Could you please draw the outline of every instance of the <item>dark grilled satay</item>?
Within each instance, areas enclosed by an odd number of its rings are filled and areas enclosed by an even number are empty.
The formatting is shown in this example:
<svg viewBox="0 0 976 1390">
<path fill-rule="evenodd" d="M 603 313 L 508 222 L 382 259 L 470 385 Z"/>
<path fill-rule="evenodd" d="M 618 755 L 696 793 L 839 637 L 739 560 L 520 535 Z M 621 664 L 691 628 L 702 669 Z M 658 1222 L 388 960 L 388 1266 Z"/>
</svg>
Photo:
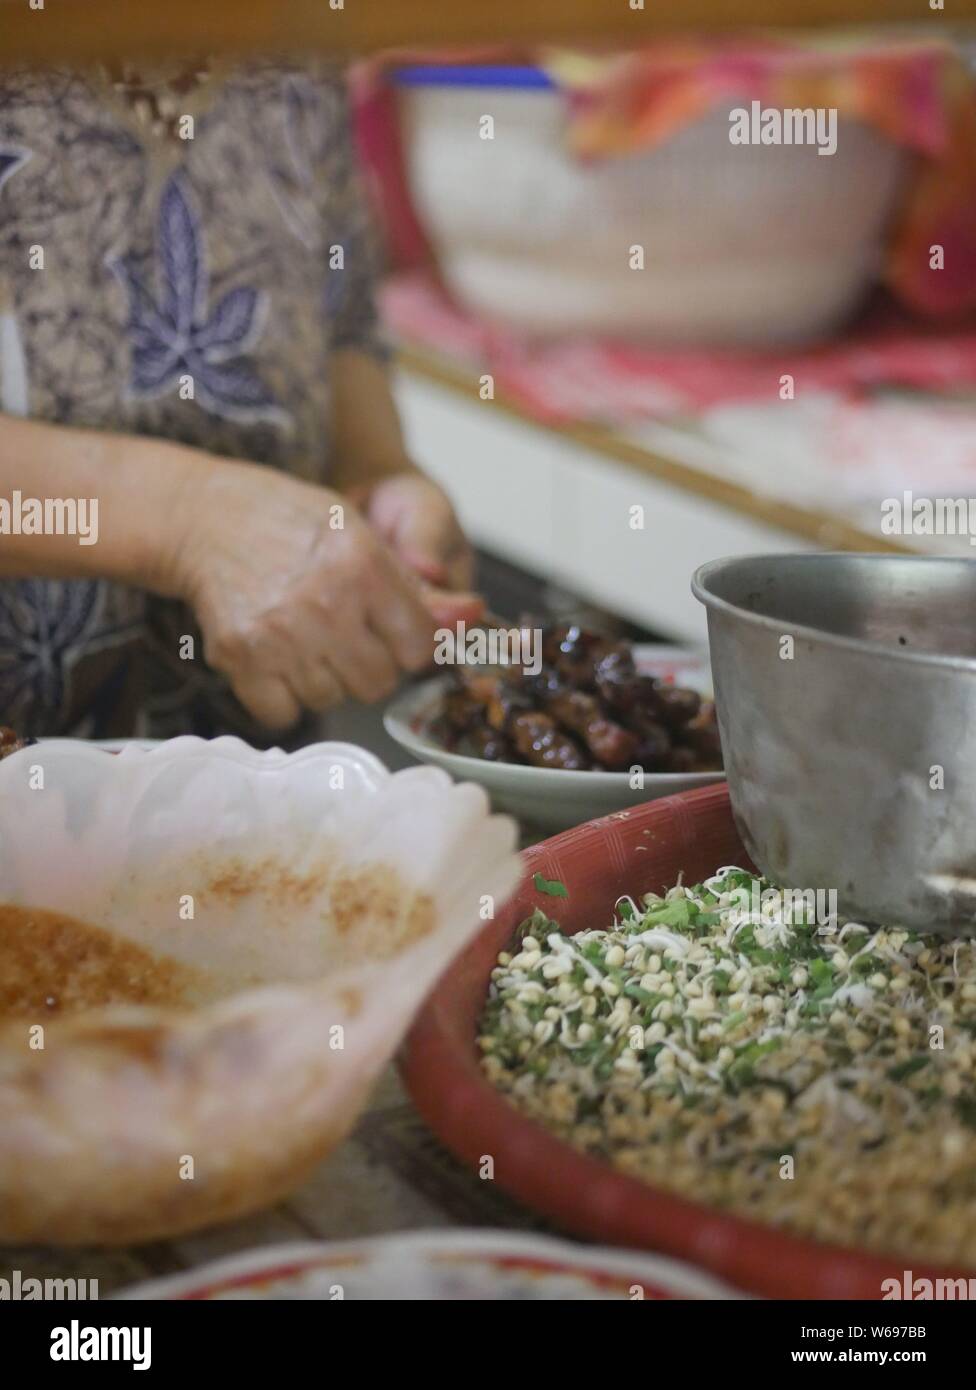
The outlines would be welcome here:
<svg viewBox="0 0 976 1390">
<path fill-rule="evenodd" d="M 558 627 L 543 639 L 542 653 L 544 662 L 554 668 L 565 684 L 575 689 L 591 692 L 596 690 L 596 671 L 598 663 L 611 644 L 606 638 L 572 624 Z"/>
<path fill-rule="evenodd" d="M 580 691 L 562 690 L 549 694 L 545 701 L 545 709 L 567 729 L 581 738 L 597 763 L 607 770 L 616 771 L 635 765 L 640 741 L 636 735 L 606 716 L 598 700 L 593 696 Z"/>
<path fill-rule="evenodd" d="M 637 765 L 649 772 L 707 770 L 721 768 L 721 755 L 713 707 L 703 703 L 696 692 L 667 684 L 637 670 L 630 643 L 613 641 L 571 623 L 543 632 L 541 671 L 529 674 L 519 665 L 454 669 L 455 688 L 446 699 L 441 726 L 455 742 L 460 738 L 478 755 L 493 760 L 525 761 L 540 767 L 626 769 Z"/>
<path fill-rule="evenodd" d="M 611 689 L 626 685 L 638 676 L 632 652 L 626 643 L 619 642 L 614 643 L 605 643 L 596 655 L 595 674 L 598 682 L 606 682 Z"/>
<path fill-rule="evenodd" d="M 442 720 L 447 727 L 458 733 L 464 733 L 484 718 L 484 703 L 476 698 L 470 690 L 463 688 L 457 688 L 448 691 L 445 696 L 442 711 Z"/>
<path fill-rule="evenodd" d="M 598 693 L 614 716 L 630 727 L 630 716 L 633 711 L 640 711 L 646 716 L 655 717 L 659 710 L 658 694 L 659 682 L 653 677 L 636 670 L 631 652 L 621 644 L 617 644 L 602 655 L 596 666 L 595 680 Z"/>
<path fill-rule="evenodd" d="M 494 671 L 481 671 L 463 679 L 467 690 L 480 704 L 483 724 L 472 731 L 474 738 L 500 758 L 505 758 L 506 752 L 516 760 L 524 759 L 536 767 L 563 767 L 567 769 L 582 769 L 589 766 L 589 760 L 579 745 L 560 730 L 549 716 L 534 707 L 531 691 L 521 671 L 507 667 Z"/>
<path fill-rule="evenodd" d="M 531 694 L 517 683 L 499 679 L 495 684 L 485 708 L 486 721 L 490 727 L 501 733 L 507 732 L 514 716 L 520 713 L 529 712 L 534 708 Z"/>
<path fill-rule="evenodd" d="M 672 730 L 682 728 L 693 720 L 699 713 L 702 701 L 700 695 L 693 690 L 660 684 L 656 692 L 658 704 L 657 717 L 661 723 Z"/>
<path fill-rule="evenodd" d="M 459 682 L 446 691 L 439 713 L 430 724 L 431 733 L 448 748 L 453 750 L 477 727 L 484 724 L 485 712 L 484 702 L 470 689 Z"/>
<path fill-rule="evenodd" d="M 577 645 L 583 632 L 576 624 L 561 624 L 554 627 L 548 627 L 543 631 L 542 650 L 543 663 L 554 668 L 562 656 L 571 652 Z"/>
<path fill-rule="evenodd" d="M 671 737 L 667 729 L 651 719 L 646 719 L 638 726 L 636 721 L 632 721 L 639 734 L 639 745 L 636 761 L 645 771 L 652 772 L 664 771 L 667 767 L 672 750 Z"/>
<path fill-rule="evenodd" d="M 490 761 L 507 762 L 518 762 L 519 760 L 515 749 L 506 737 L 482 722 L 467 732 L 462 741 L 462 746 L 466 752 L 469 748 L 471 755 Z"/>
<path fill-rule="evenodd" d="M 640 747 L 637 758 L 646 771 L 680 770 L 687 759 L 682 755 L 676 759 L 672 758 L 674 740 L 682 727 L 696 718 L 700 704 L 700 697 L 693 691 L 671 686 L 636 670 L 630 649 L 621 643 L 602 657 L 597 670 L 597 686 L 601 697 L 623 725 L 640 736 Z"/>
<path fill-rule="evenodd" d="M 461 666 L 455 668 L 454 676 L 459 686 L 468 692 L 476 700 L 485 705 L 493 698 L 502 677 L 502 668 L 491 666 Z"/>
<path fill-rule="evenodd" d="M 686 746 L 676 745 L 671 748 L 664 767 L 659 770 L 677 773 L 686 773 L 700 770 L 694 750 Z"/>
<path fill-rule="evenodd" d="M 514 707 L 527 708 L 531 703 L 527 695 L 521 693 L 517 684 L 510 683 L 506 678 L 506 673 L 500 668 L 476 668 L 462 667 L 455 673 L 464 697 L 455 702 L 461 718 L 465 718 L 468 713 L 473 712 L 473 717 L 467 719 L 465 728 L 470 728 L 482 723 L 499 733 L 503 733 L 509 716 Z M 446 713 L 450 706 L 450 695 L 446 704 Z"/>
<path fill-rule="evenodd" d="M 553 666 L 543 664 L 539 672 L 534 674 L 521 673 L 520 684 L 530 695 L 536 701 L 543 704 L 549 695 L 557 693 L 564 688 L 564 681 Z"/>
<path fill-rule="evenodd" d="M 590 760 L 572 738 L 562 732 L 551 717 L 543 713 L 528 711 L 513 714 L 506 731 L 516 750 L 526 761 L 535 766 L 560 768 L 566 770 L 584 770 L 590 767 Z"/>
<path fill-rule="evenodd" d="M 694 753 L 698 770 L 720 769 L 723 765 L 723 758 L 720 738 L 713 702 L 707 701 L 702 703 L 699 713 L 687 724 L 676 733 L 676 740 L 683 746 L 690 748 Z"/>
</svg>

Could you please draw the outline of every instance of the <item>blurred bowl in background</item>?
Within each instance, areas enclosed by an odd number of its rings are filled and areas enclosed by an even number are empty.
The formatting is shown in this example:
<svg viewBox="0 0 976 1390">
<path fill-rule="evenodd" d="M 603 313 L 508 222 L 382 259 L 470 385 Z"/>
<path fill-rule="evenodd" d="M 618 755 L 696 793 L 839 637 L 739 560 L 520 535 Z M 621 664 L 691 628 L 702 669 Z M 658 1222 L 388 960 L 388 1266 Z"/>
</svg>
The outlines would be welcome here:
<svg viewBox="0 0 976 1390">
<path fill-rule="evenodd" d="M 851 315 L 877 275 L 884 236 L 908 164 L 901 149 L 864 124 L 838 116 L 836 152 L 823 158 L 814 145 L 730 145 L 729 111 L 749 100 L 729 100 L 683 128 L 656 149 L 583 163 L 567 149 L 565 101 L 544 73 L 535 67 L 444 67 L 402 68 L 397 75 L 407 176 L 415 209 L 435 250 L 442 276 L 459 301 L 486 319 L 538 334 L 602 333 L 686 346 L 770 346 L 799 343 L 831 334 Z M 629 247 L 643 245 L 646 267 L 638 273 L 629 267 Z M 494 118 L 494 139 L 479 139 L 479 122 L 487 112 Z"/>
</svg>

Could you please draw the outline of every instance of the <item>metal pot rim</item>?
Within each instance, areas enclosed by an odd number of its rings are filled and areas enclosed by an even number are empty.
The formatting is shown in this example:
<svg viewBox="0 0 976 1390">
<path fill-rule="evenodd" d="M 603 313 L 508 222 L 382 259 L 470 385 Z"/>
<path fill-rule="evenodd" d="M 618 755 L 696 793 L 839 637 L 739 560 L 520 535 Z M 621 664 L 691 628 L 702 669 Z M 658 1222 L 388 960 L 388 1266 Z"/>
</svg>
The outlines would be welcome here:
<svg viewBox="0 0 976 1390">
<path fill-rule="evenodd" d="M 786 561 L 817 565 L 840 559 L 868 561 L 874 563 L 909 562 L 927 565 L 976 565 L 976 561 L 960 556 L 889 555 L 884 553 L 835 551 L 810 553 L 761 553 L 719 558 L 701 565 L 692 575 L 691 590 L 695 598 L 710 610 L 780 635 L 788 634 L 829 647 L 899 663 L 976 673 L 976 658 L 943 655 L 893 648 L 883 643 L 833 633 L 825 629 L 779 619 L 752 611 L 712 593 L 707 585 L 715 576 L 745 563 Z"/>
</svg>

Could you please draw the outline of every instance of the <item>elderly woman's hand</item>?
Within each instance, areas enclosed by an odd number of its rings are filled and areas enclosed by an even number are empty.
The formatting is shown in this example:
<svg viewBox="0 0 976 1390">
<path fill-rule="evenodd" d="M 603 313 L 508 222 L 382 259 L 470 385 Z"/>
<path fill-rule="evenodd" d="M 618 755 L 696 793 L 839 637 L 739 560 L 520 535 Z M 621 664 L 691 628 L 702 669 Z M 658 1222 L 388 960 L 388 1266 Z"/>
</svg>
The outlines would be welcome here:
<svg viewBox="0 0 976 1390">
<path fill-rule="evenodd" d="M 351 489 L 350 496 L 357 500 L 370 523 L 408 567 L 429 583 L 455 590 L 467 589 L 474 579 L 474 557 L 449 498 L 435 482 L 419 471 L 411 470 L 384 478 L 367 487 Z"/>
<path fill-rule="evenodd" d="M 294 723 L 303 708 L 320 712 L 350 695 L 369 702 L 391 694 L 402 672 L 419 672 L 432 661 L 436 625 L 477 620 L 482 606 L 476 597 L 425 588 L 410 566 L 432 580 L 454 581 L 466 574 L 459 543 L 449 536 L 451 522 L 434 509 L 416 512 L 416 482 L 402 494 L 391 480 L 377 488 L 371 526 L 342 495 L 257 465 L 218 461 L 184 498 L 162 587 L 188 600 L 201 624 L 207 663 L 224 673 L 242 704 L 267 727 L 282 728 Z M 446 548 L 437 550 L 441 535 L 448 536 Z M 442 570 L 435 569 L 435 556 L 442 556 Z"/>
</svg>

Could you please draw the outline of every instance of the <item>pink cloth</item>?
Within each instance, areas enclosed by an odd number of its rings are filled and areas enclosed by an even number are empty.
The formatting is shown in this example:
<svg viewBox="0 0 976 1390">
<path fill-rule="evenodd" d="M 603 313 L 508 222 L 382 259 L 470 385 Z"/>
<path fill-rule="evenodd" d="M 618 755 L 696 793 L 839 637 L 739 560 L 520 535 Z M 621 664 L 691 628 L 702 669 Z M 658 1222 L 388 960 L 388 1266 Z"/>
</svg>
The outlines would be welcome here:
<svg viewBox="0 0 976 1390">
<path fill-rule="evenodd" d="M 407 342 L 424 344 L 447 358 L 493 374 L 497 386 L 513 397 L 534 417 L 551 422 L 588 421 L 619 425 L 643 419 L 662 418 L 725 403 L 779 399 L 781 375 L 793 375 L 797 391 L 830 390 L 853 395 L 889 384 L 936 392 L 976 386 L 976 328 L 947 330 L 923 329 L 887 304 L 878 305 L 855 332 L 835 343 L 806 350 L 763 352 L 652 349 L 592 339 L 564 339 L 543 344 L 509 331 L 487 326 L 452 302 L 429 272 L 404 272 L 388 281 L 381 291 L 381 307 L 389 327 Z"/>
</svg>

